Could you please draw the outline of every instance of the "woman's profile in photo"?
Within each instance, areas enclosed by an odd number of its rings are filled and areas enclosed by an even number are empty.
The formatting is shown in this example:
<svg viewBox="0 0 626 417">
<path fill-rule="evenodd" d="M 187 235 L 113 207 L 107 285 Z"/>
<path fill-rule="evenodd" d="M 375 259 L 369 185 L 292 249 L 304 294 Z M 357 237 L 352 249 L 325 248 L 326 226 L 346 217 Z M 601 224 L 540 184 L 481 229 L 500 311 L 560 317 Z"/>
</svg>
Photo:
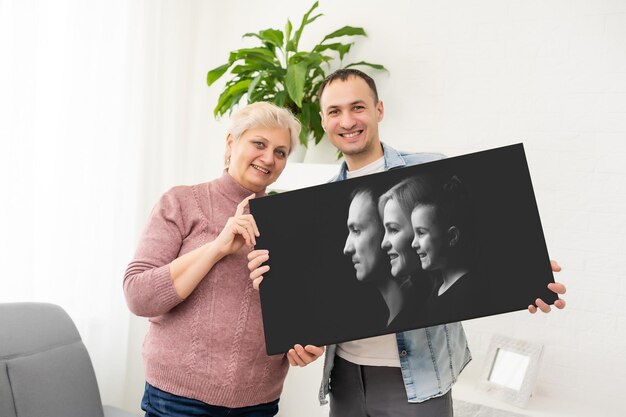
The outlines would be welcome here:
<svg viewBox="0 0 626 417">
<path fill-rule="evenodd" d="M 394 185 L 379 198 L 378 209 L 384 228 L 384 235 L 380 246 L 389 258 L 391 278 L 400 285 L 400 291 L 393 307 L 395 315 L 389 319 L 388 327 L 406 327 L 414 323 L 423 309 L 426 298 L 431 291 L 432 281 L 429 276 L 422 269 L 419 257 L 411 246 L 414 236 L 410 218 L 412 210 L 418 203 L 420 194 L 425 193 L 425 189 L 430 187 L 428 179 L 420 176 L 407 178 Z"/>
</svg>

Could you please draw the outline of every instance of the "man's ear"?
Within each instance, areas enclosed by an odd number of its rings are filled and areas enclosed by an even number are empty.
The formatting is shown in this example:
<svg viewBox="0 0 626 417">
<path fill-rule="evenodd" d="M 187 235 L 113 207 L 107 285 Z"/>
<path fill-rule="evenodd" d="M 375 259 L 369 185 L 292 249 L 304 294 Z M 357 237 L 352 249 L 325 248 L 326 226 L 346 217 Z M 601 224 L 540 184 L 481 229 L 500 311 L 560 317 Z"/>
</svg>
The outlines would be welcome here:
<svg viewBox="0 0 626 417">
<path fill-rule="evenodd" d="M 377 117 L 378 122 L 380 122 L 383 120 L 384 116 L 384 105 L 382 100 L 379 100 L 377 104 L 376 103 Z"/>
<path fill-rule="evenodd" d="M 448 243 L 449 247 L 455 247 L 458 243 L 460 239 L 461 235 L 461 231 L 455 226 L 451 226 L 447 231 Z"/>
</svg>

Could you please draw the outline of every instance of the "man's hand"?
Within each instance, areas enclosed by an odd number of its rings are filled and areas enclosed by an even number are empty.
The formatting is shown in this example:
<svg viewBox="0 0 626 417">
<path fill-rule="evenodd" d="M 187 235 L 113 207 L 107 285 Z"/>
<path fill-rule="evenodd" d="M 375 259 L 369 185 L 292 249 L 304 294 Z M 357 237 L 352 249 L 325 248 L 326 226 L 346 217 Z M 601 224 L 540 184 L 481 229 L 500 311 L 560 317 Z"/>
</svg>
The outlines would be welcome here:
<svg viewBox="0 0 626 417">
<path fill-rule="evenodd" d="M 545 313 L 549 313 L 551 310 L 551 306 L 543 301 L 541 298 L 537 298 L 535 302 L 536 305 L 529 305 L 528 308 L 529 312 L 533 314 L 537 312 L 537 308 L 538 309 Z M 561 283 L 556 282 L 548 284 L 548 288 L 552 291 L 560 295 L 566 293 L 566 289 L 565 285 Z M 562 299 L 559 299 L 554 302 L 554 306 L 559 309 L 563 309 L 566 305 L 566 301 Z M 561 268 L 556 261 L 551 260 L 551 266 L 553 272 L 557 272 L 561 271 Z"/>
<path fill-rule="evenodd" d="M 325 347 L 319 347 L 311 345 L 307 345 L 303 347 L 297 343 L 292 350 L 291 348 L 287 353 L 287 357 L 291 366 L 296 366 L 303 367 L 309 364 L 319 358 L 325 351 Z"/>
</svg>

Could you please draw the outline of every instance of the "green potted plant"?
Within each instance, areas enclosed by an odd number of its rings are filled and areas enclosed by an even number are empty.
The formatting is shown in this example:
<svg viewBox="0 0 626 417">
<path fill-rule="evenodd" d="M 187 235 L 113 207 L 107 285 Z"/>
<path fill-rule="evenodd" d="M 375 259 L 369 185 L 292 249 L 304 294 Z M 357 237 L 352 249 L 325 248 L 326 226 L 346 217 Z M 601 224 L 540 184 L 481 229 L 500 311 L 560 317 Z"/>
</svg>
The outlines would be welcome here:
<svg viewBox="0 0 626 417">
<path fill-rule="evenodd" d="M 299 50 L 301 36 L 305 27 L 323 15 L 322 14 L 310 15 L 319 6 L 317 1 L 303 16 L 299 27 L 295 31 L 289 18 L 283 31 L 271 28 L 254 33 L 247 33 L 242 36 L 257 38 L 261 45 L 256 47 L 240 49 L 230 52 L 228 62 L 209 71 L 207 77 L 207 82 L 209 86 L 230 70 L 231 78 L 227 81 L 214 110 L 214 116 L 221 116 L 232 111 L 245 96 L 248 103 L 259 101 L 268 101 L 290 109 L 302 124 L 301 143 L 306 146 L 310 137 L 314 138 L 316 145 L 322 138 L 324 133 L 321 124 L 319 103 L 316 94 L 330 67 L 330 63 L 338 56 L 340 61 L 349 53 L 354 42 L 340 42 L 337 38 L 368 36 L 362 27 L 345 26 L 327 35 L 309 51 Z M 386 70 L 383 65 L 360 61 L 342 67 L 366 66 L 379 70 Z"/>
</svg>

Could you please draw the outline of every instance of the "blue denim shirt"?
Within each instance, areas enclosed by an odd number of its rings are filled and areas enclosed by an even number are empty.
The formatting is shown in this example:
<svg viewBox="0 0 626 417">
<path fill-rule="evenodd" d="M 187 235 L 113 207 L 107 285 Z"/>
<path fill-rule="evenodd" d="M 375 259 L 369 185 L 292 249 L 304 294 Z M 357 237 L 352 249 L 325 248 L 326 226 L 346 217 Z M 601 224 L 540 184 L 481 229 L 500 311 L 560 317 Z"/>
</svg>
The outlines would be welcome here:
<svg viewBox="0 0 626 417">
<path fill-rule="evenodd" d="M 431 398 L 441 396 L 448 392 L 457 379 L 460 373 L 470 360 L 471 356 L 465 334 L 461 323 L 451 323 L 432 327 L 402 332 L 396 334 L 400 364 L 407 396 L 409 402 L 422 402 Z M 444 158 L 442 154 L 416 153 L 403 153 L 383 144 L 385 170 L 420 164 Z M 329 345 L 326 350 L 322 382 L 319 393 L 320 404 L 326 404 L 329 390 L 330 376 L 333 367 L 336 350 L 336 345 Z M 346 180 L 347 166 L 344 161 L 338 175 L 330 181 Z"/>
</svg>

